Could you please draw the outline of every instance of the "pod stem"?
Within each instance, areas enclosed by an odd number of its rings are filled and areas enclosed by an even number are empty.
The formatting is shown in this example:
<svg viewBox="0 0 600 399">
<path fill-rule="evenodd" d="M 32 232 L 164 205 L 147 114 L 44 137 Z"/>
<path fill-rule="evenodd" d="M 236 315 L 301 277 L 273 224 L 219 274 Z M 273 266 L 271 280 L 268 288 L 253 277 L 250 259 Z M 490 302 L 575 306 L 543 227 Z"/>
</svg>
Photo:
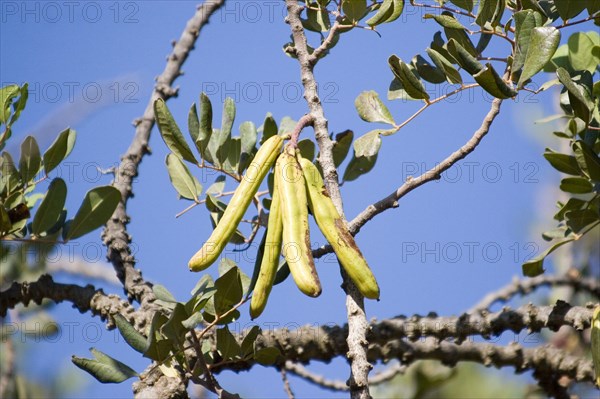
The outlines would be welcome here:
<svg viewBox="0 0 600 399">
<path fill-rule="evenodd" d="M 298 139 L 302 130 L 307 126 L 312 126 L 314 121 L 314 117 L 310 114 L 306 114 L 300 118 L 291 134 L 289 145 L 293 148 L 297 148 Z"/>
</svg>

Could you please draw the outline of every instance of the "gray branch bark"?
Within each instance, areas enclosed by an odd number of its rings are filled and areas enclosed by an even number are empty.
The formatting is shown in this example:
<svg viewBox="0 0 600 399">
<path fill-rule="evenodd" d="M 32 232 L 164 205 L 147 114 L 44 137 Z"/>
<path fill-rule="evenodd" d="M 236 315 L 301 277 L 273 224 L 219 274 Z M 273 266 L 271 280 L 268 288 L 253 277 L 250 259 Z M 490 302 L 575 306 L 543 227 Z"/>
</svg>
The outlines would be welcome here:
<svg viewBox="0 0 600 399">
<path fill-rule="evenodd" d="M 168 58 L 164 71 L 157 77 L 155 88 L 145 110 L 143 117 L 135 121 L 136 127 L 135 136 L 115 172 L 115 178 L 112 184 L 121 192 L 122 200 L 112 217 L 106 224 L 103 234 L 103 240 L 108 250 L 107 257 L 114 267 L 128 297 L 139 302 L 141 311 L 149 311 L 148 323 L 154 310 L 152 285 L 143 279 L 141 271 L 135 268 L 135 260 L 129 245 L 132 239 L 127 230 L 129 219 L 126 210 L 127 202 L 133 195 L 133 183 L 138 174 L 139 166 L 144 156 L 149 153 L 149 138 L 155 122 L 154 116 L 153 105 L 156 100 L 161 98 L 166 100 L 177 95 L 177 90 L 170 85 L 182 74 L 181 67 L 192 50 L 201 30 L 208 22 L 210 16 L 223 4 L 224 0 L 212 0 L 206 2 L 197 8 L 194 16 L 190 19 Z M 138 328 L 143 329 L 146 325 L 139 325 Z"/>
<path fill-rule="evenodd" d="M 556 305 L 536 307 L 532 305 L 523 306 L 513 310 L 507 308 L 495 313 L 446 317 L 429 316 L 397 317 L 370 324 L 368 360 L 387 362 L 396 358 L 406 364 L 422 359 L 432 359 L 441 361 L 445 364 L 452 365 L 459 361 L 471 361 L 498 367 L 513 366 L 518 372 L 532 370 L 547 375 L 551 371 L 556 375 L 564 375 L 579 381 L 593 381 L 593 369 L 590 361 L 577 356 L 571 356 L 561 350 L 543 347 L 527 349 L 514 344 L 504 347 L 488 343 L 465 342 L 469 336 L 480 336 L 487 339 L 498 336 L 507 331 L 518 333 L 524 330 L 535 332 L 545 329 L 555 331 L 564 325 L 580 330 L 590 328 L 594 304 L 585 307 L 575 306 L 559 301 Z M 345 338 L 348 333 L 348 325 L 340 326 L 303 326 L 296 330 L 278 329 L 263 332 L 257 340 L 257 348 L 274 347 L 279 349 L 285 361 L 304 364 L 314 361 L 328 362 L 339 356 L 346 356 L 348 345 Z M 248 370 L 255 364 L 251 361 L 227 362 L 225 367 L 214 367 L 213 371 L 218 372 L 224 369 L 236 371 Z M 454 338 L 456 343 L 446 342 L 447 338 Z M 284 368 L 285 362 L 278 366 Z"/>
<path fill-rule="evenodd" d="M 564 276 L 556 276 L 544 274 L 533 278 L 522 279 L 516 278 L 508 285 L 488 294 L 478 303 L 471 308 L 467 313 L 474 313 L 486 311 L 497 302 L 506 302 L 517 295 L 526 295 L 543 286 L 567 286 L 572 288 L 574 292 L 587 292 L 596 297 L 600 298 L 600 280 L 590 277 L 572 276 L 568 275 Z"/>
<path fill-rule="evenodd" d="M 41 275 L 36 282 L 14 282 L 7 290 L 0 292 L 0 316 L 5 317 L 8 310 L 19 304 L 26 306 L 32 301 L 39 305 L 44 300 L 50 300 L 56 303 L 60 303 L 64 301 L 71 302 L 74 308 L 83 313 L 89 312 L 95 316 L 99 316 L 101 320 L 109 322 L 109 327 L 113 326 L 111 316 L 118 312 L 132 323 L 139 317 L 129 302 L 123 300 L 117 295 L 107 295 L 101 289 L 97 289 L 92 285 L 82 286 L 71 284 L 56 283 L 50 275 Z"/>
<path fill-rule="evenodd" d="M 320 153 L 319 160 L 323 172 L 325 185 L 333 202 L 344 220 L 343 206 L 339 188 L 338 173 L 333 161 L 332 151 L 333 143 L 329 137 L 328 124 L 317 90 L 317 83 L 313 71 L 317 58 L 310 56 L 307 45 L 307 40 L 300 16 L 303 8 L 298 4 L 297 0 L 286 0 L 288 15 L 285 21 L 290 24 L 294 45 L 294 53 L 300 64 L 301 79 L 304 89 L 304 96 L 309 109 L 309 114 L 313 120 L 313 126 Z M 346 305 L 349 328 L 347 338 L 348 347 L 347 356 L 351 363 L 351 371 L 349 381 L 352 399 L 371 399 L 368 384 L 368 375 L 372 367 L 367 360 L 367 347 L 368 343 L 366 338 L 368 323 L 364 308 L 364 298 L 344 271 L 340 268 L 343 280 L 342 287 L 346 294 Z M 328 45 L 327 41 L 319 51 L 325 51 Z"/>
</svg>

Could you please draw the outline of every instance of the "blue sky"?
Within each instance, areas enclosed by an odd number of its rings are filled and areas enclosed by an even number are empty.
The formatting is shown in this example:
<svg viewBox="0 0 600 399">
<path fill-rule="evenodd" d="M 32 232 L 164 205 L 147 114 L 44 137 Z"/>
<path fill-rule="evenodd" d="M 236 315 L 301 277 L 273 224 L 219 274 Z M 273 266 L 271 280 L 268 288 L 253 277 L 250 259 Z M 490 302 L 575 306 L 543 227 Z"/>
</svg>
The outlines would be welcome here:
<svg viewBox="0 0 600 399">
<path fill-rule="evenodd" d="M 401 314 L 425 313 L 454 314 L 466 310 L 489 291 L 506 284 L 519 273 L 522 261 L 544 249 L 539 232 L 553 226 L 549 216 L 555 193 L 548 189 L 559 178 L 541 157 L 545 146 L 557 144 L 550 137 L 550 125 L 541 128 L 532 122 L 553 112 L 554 92 L 536 96 L 523 92 L 514 100 L 505 101 L 500 115 L 478 150 L 436 182 L 426 185 L 400 200 L 400 207 L 378 216 L 362 229 L 357 239 L 381 286 L 381 302 L 367 302 L 368 317 L 380 319 Z M 78 131 L 77 145 L 60 172 L 69 185 L 68 208 L 74 211 L 88 189 L 111 180 L 97 171 L 115 166 L 133 136 L 132 120 L 143 113 L 156 77 L 163 70 L 167 53 L 197 6 L 193 1 L 3 2 L 0 29 L 0 83 L 29 83 L 31 92 L 27 108 L 13 131 L 12 152 L 26 135 L 36 135 L 43 150 L 67 125 Z M 259 127 L 268 111 L 278 120 L 287 115 L 298 120 L 305 112 L 297 62 L 283 54 L 282 45 L 289 41 L 289 26 L 283 22 L 283 2 L 231 1 L 203 31 L 176 84 L 180 94 L 167 104 L 185 132 L 188 108 L 205 90 L 213 102 L 215 126 L 220 124 L 220 105 L 226 96 L 233 97 L 238 108 L 234 132 L 242 121 L 252 121 Z M 392 53 L 407 61 L 427 48 L 438 26 L 421 18 L 424 12 L 408 6 L 400 21 L 380 28 L 381 37 L 360 28 L 346 34 L 315 70 L 330 131 L 354 130 L 356 137 L 382 125 L 364 123 L 354 109 L 354 99 L 364 90 L 377 90 L 398 123 L 420 108 L 419 102 L 387 101 L 386 94 L 392 76 L 386 61 Z M 191 275 L 185 264 L 211 232 L 207 211 L 199 206 L 178 219 L 173 216 L 187 206 L 171 187 L 163 160 L 168 152 L 155 127 L 151 140 L 152 155 L 144 159 L 128 209 L 138 265 L 148 279 L 163 284 L 184 301 L 200 275 Z M 401 185 L 406 176 L 424 172 L 466 142 L 480 124 L 490 105 L 490 97 L 476 88 L 429 109 L 395 135 L 384 138 L 377 165 L 371 173 L 341 187 L 348 219 Z M 56 343 L 31 343 L 30 352 L 42 350 L 44 354 L 24 367 L 38 379 L 58 371 L 58 364 L 69 367 L 69 355 L 88 356 L 87 347 L 94 346 L 141 370 L 147 364 L 114 333 L 105 331 L 102 324 L 63 305 L 51 312 L 64 329 Z M 321 258 L 317 263 L 324 293 L 315 300 L 302 295 L 289 280 L 274 289 L 267 309 L 257 322 L 264 328 L 345 322 L 344 297 L 337 265 Z M 283 397 L 279 372 L 258 367 L 250 373 L 221 375 L 223 386 L 248 397 Z M 71 253 L 84 255 L 91 261 L 105 261 L 97 231 L 62 249 L 61 261 Z M 95 397 L 129 397 L 131 384 L 102 385 L 84 376 L 85 386 L 74 396 Z M 347 379 L 348 367 L 339 359 L 328 365 L 317 364 L 310 366 L 332 378 Z M 335 396 L 292 377 L 293 390 L 300 397 Z M 206 189 L 217 176 L 197 169 L 193 171 Z M 508 49 L 503 42 L 488 49 L 489 56 L 505 56 Z M 254 252 L 241 257 L 240 266 L 250 274 Z M 243 309 L 238 329 L 248 325 L 247 309 Z M 433 98 L 449 88 L 428 86 Z M 121 293 L 120 288 L 104 284 L 105 292 Z M 62 274 L 57 281 L 84 281 Z M 550 76 L 538 76 L 533 84 L 542 84 Z M 301 137 L 311 139 L 313 131 L 307 128 Z M 216 276 L 216 266 L 208 271 Z M 323 240 L 317 233 L 312 240 Z"/>
</svg>

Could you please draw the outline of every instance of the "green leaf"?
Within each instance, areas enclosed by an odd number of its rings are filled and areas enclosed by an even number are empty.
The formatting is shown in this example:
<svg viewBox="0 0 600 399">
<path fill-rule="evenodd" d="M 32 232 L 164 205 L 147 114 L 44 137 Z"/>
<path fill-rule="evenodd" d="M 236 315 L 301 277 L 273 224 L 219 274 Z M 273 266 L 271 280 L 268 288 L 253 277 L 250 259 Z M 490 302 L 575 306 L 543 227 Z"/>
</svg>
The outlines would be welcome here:
<svg viewBox="0 0 600 399">
<path fill-rule="evenodd" d="M 362 119 L 368 122 L 380 122 L 395 125 L 394 119 L 387 108 L 380 99 L 378 95 L 375 91 L 363 91 L 355 100 L 355 106 L 361 118 Z"/>
<path fill-rule="evenodd" d="M 387 96 L 388 100 L 395 100 L 399 99 L 405 101 L 418 101 L 418 100 L 408 95 L 398 78 L 394 77 L 389 86 Z"/>
<path fill-rule="evenodd" d="M 244 171 L 250 164 L 256 152 L 257 134 L 257 130 L 255 125 L 251 122 L 243 122 L 239 128 L 240 132 L 241 146 L 241 152 L 238 170 L 238 174 L 242 174 Z"/>
<path fill-rule="evenodd" d="M 438 15 L 434 14 L 426 14 L 422 17 L 425 19 L 434 19 L 437 23 L 443 27 L 453 29 L 457 29 L 464 30 L 465 28 L 451 13 L 447 12 L 442 12 L 444 13 Z"/>
<path fill-rule="evenodd" d="M 597 386 L 600 386 L 600 306 L 596 306 L 592 317 L 591 330 L 591 346 L 592 358 L 594 366 L 594 371 L 596 380 L 595 382 Z"/>
<path fill-rule="evenodd" d="M 566 212 L 573 210 L 578 210 L 588 203 L 583 200 L 576 198 L 570 198 L 565 204 L 561 206 L 559 211 L 554 215 L 554 219 L 559 221 L 563 221 L 565 217 Z M 558 204 L 561 205 L 560 201 Z"/>
<path fill-rule="evenodd" d="M 159 300 L 166 302 L 176 303 L 177 301 L 175 298 L 165 286 L 159 284 L 155 284 L 152 286 L 152 290 L 156 298 Z"/>
<path fill-rule="evenodd" d="M 466 50 L 461 45 L 461 44 L 454 39 L 450 39 L 447 46 L 448 50 L 457 61 L 460 66 L 472 75 L 474 75 L 482 71 L 484 67 L 481 63 Z"/>
<path fill-rule="evenodd" d="M 518 87 L 522 87 L 526 81 L 542 70 L 544 66 L 551 60 L 559 45 L 561 35 L 559 30 L 551 26 L 546 27 L 537 27 L 532 29 L 529 41 L 529 45 L 525 59 L 522 72 L 517 85 Z"/>
<path fill-rule="evenodd" d="M 475 0 L 449 0 L 450 2 L 451 3 L 462 9 L 472 12 L 474 8 Z"/>
<path fill-rule="evenodd" d="M 534 258 L 526 262 L 522 265 L 523 274 L 528 277 L 534 277 L 544 273 L 543 265 L 544 259 L 551 253 L 553 252 L 561 246 L 575 240 L 575 237 L 571 236 L 556 242 L 552 245 L 545 251 L 541 254 Z"/>
<path fill-rule="evenodd" d="M 237 268 L 236 262 L 229 258 L 221 258 L 218 269 L 219 271 L 219 275 L 222 276 L 226 274 L 230 270 L 233 268 Z M 238 268 L 237 271 L 238 271 L 243 290 L 244 293 L 248 292 L 249 287 L 251 283 L 250 279 L 242 270 Z"/>
<path fill-rule="evenodd" d="M 168 321 L 164 325 L 161 330 L 165 337 L 178 349 L 183 350 L 185 339 L 185 335 L 189 330 L 183 326 L 182 322 L 186 320 L 188 317 L 184 304 L 180 303 L 176 303 Z"/>
<path fill-rule="evenodd" d="M 126 342 L 135 350 L 140 353 L 144 353 L 148 347 L 147 338 L 140 333 L 129 323 L 125 317 L 118 313 L 112 315 L 116 326 Z"/>
<path fill-rule="evenodd" d="M 573 150 L 574 148 L 576 162 L 579 166 L 586 174 L 590 179 L 596 182 L 600 182 L 600 159 L 598 155 L 593 150 L 593 149 L 584 142 L 579 140 L 573 144 Z"/>
<path fill-rule="evenodd" d="M 168 340 L 164 338 L 160 332 L 161 328 L 169 319 L 161 312 L 155 312 L 150 326 L 150 330 L 148 334 L 147 347 L 148 348 L 144 353 L 144 357 L 160 362 L 167 359 L 172 349 L 172 345 Z"/>
<path fill-rule="evenodd" d="M 353 156 L 344 173 L 343 177 L 343 181 L 351 181 L 355 180 L 362 175 L 370 172 L 373 168 L 377 160 L 377 155 L 370 157 L 359 157 Z"/>
<path fill-rule="evenodd" d="M 575 233 L 579 234 L 583 230 L 590 225 L 599 221 L 600 217 L 597 212 L 590 209 L 583 209 L 579 210 L 575 210 L 569 211 L 565 213 L 565 218 L 567 226 Z"/>
<path fill-rule="evenodd" d="M 241 351 L 244 358 L 249 355 L 253 353 L 254 344 L 257 338 L 261 331 L 260 327 L 256 326 L 251 326 L 251 328 L 245 335 L 241 344 Z"/>
<path fill-rule="evenodd" d="M 231 139 L 231 134 L 236 112 L 235 102 L 232 98 L 227 97 L 223 105 L 221 129 L 214 129 L 208 145 L 208 151 L 210 154 L 214 164 L 218 166 L 222 166 L 228 158 L 229 148 L 229 142 Z"/>
<path fill-rule="evenodd" d="M 278 128 L 276 123 L 274 119 L 270 113 L 268 113 L 264 121 L 262 126 L 257 130 L 262 131 L 262 136 L 260 142 L 261 145 L 269 138 L 274 135 L 278 134 Z"/>
<path fill-rule="evenodd" d="M 497 98 L 504 99 L 511 98 L 517 95 L 517 92 L 513 89 L 499 76 L 490 63 L 487 63 L 485 69 L 473 76 L 476 81 L 483 89 Z"/>
<path fill-rule="evenodd" d="M 14 84 L 6 86 L 0 88 L 0 124 L 7 124 L 11 113 L 11 107 L 12 101 L 15 97 L 19 95 L 20 89 L 18 85 Z"/>
<path fill-rule="evenodd" d="M 572 67 L 576 70 L 586 70 L 593 74 L 600 63 L 600 52 L 598 47 L 600 43 L 594 41 L 595 36 L 582 32 L 575 32 L 568 38 L 568 57 Z"/>
<path fill-rule="evenodd" d="M 420 77 L 427 81 L 431 83 L 438 84 L 446 81 L 446 76 L 442 70 L 432 65 L 424 58 L 420 55 L 416 55 L 411 62 Z"/>
<path fill-rule="evenodd" d="M 306 11 L 307 13 L 307 19 L 302 21 L 303 26 L 307 29 L 312 31 L 319 32 L 324 32 L 329 30 L 331 26 L 330 20 L 325 5 L 321 5 L 321 2 L 317 1 L 315 2 L 311 2 L 311 7 L 307 7 Z"/>
<path fill-rule="evenodd" d="M 87 192 L 81 205 L 74 218 L 67 229 L 63 229 L 63 237 L 65 241 L 78 238 L 104 225 L 113 214 L 121 199 L 121 194 L 119 190 L 111 186 L 99 186 Z"/>
<path fill-rule="evenodd" d="M 216 333 L 217 343 L 216 341 L 217 349 L 225 361 L 228 360 L 233 359 L 241 355 L 241 348 L 239 344 L 227 326 L 222 327 L 224 328 L 217 329 Z"/>
<path fill-rule="evenodd" d="M 408 65 L 395 55 L 393 55 L 388 58 L 388 63 L 393 73 L 400 81 L 404 89 L 411 98 L 429 100 L 430 97 L 419 78 L 412 72 Z"/>
<path fill-rule="evenodd" d="M 284 134 L 291 133 L 295 128 L 297 124 L 297 121 L 288 116 L 284 116 L 280 121 L 278 132 L 278 134 L 282 135 Z"/>
<path fill-rule="evenodd" d="M 464 29 L 460 29 L 444 28 L 444 31 L 448 40 L 454 39 L 458 43 L 473 57 L 477 57 L 478 53 L 476 49 L 469 36 Z"/>
<path fill-rule="evenodd" d="M 43 156 L 43 161 L 45 173 L 47 175 L 61 163 L 71 152 L 75 144 L 76 136 L 76 131 L 69 128 L 67 128 L 59 134 L 55 140 L 46 151 Z"/>
<path fill-rule="evenodd" d="M 21 143 L 21 155 L 19 163 L 19 169 L 23 182 L 28 182 L 34 179 L 41 166 L 41 157 L 39 147 L 34 137 L 29 136 Z"/>
<path fill-rule="evenodd" d="M 24 109 L 26 105 L 28 97 L 28 85 L 26 82 L 20 89 L 20 96 L 17 102 L 13 103 L 14 109 L 13 114 L 8 125 L 14 124 L 18 119 L 21 113 Z"/>
<path fill-rule="evenodd" d="M 171 153 L 166 156 L 166 164 L 170 180 L 173 186 L 181 197 L 198 202 L 198 198 L 202 191 L 202 187 L 196 177 L 192 175 L 186 165 L 177 156 Z"/>
<path fill-rule="evenodd" d="M 277 285 L 285 281 L 290 274 L 290 270 L 288 265 L 286 261 L 282 260 L 278 266 L 278 267 L 275 279 L 273 285 Z"/>
<path fill-rule="evenodd" d="M 35 214 L 32 224 L 32 233 L 38 236 L 40 236 L 56 225 L 60 220 L 66 200 L 67 191 L 67 187 L 64 181 L 59 178 L 54 178 L 50 184 L 46 195 Z"/>
<path fill-rule="evenodd" d="M 193 329 L 198 325 L 204 321 L 204 319 L 200 309 L 196 311 L 190 316 L 186 319 L 181 322 L 182 326 L 189 330 Z"/>
<path fill-rule="evenodd" d="M 200 124 L 198 115 L 197 110 L 196 103 L 193 103 L 188 113 L 188 130 L 191 138 L 194 143 L 197 144 L 200 128 Z M 200 151 L 200 148 L 197 149 Z"/>
<path fill-rule="evenodd" d="M 576 0 L 554 0 L 554 4 L 561 18 L 565 21 L 575 17 L 581 13 L 586 7 L 588 1 Z"/>
<path fill-rule="evenodd" d="M 398 19 L 402 13 L 404 6 L 404 0 L 384 0 L 381 4 L 375 15 L 366 21 L 366 24 L 372 27 L 383 23 L 389 23 L 394 21 Z"/>
<path fill-rule="evenodd" d="M 232 130 L 235 117 L 236 113 L 236 109 L 234 100 L 228 96 L 225 100 L 223 107 L 222 120 L 221 129 L 224 133 L 222 134 L 231 135 Z"/>
<path fill-rule="evenodd" d="M 360 137 L 355 141 L 353 146 L 355 155 L 357 158 L 364 157 L 372 157 L 378 154 L 378 152 L 381 146 L 381 137 L 380 139 L 381 130 L 373 130 Z"/>
<path fill-rule="evenodd" d="M 542 25 L 542 16 L 537 12 L 530 10 L 523 10 L 514 14 L 515 26 L 515 46 L 514 57 L 512 67 L 513 79 L 522 68 L 525 62 L 526 55 L 530 46 L 531 34 L 533 29 Z"/>
<path fill-rule="evenodd" d="M 316 151 L 315 144 L 312 140 L 308 139 L 304 139 L 298 142 L 298 148 L 300 152 L 301 156 L 312 161 L 314 160 L 315 153 Z"/>
<path fill-rule="evenodd" d="M 591 183 L 586 178 L 576 177 L 572 177 L 570 178 L 566 178 L 562 179 L 560 185 L 560 189 L 565 192 L 576 194 L 582 194 L 589 193 L 593 191 L 593 187 Z"/>
<path fill-rule="evenodd" d="M 198 136 L 194 143 L 199 151 L 202 158 L 212 163 L 212 159 L 207 152 L 207 148 L 213 131 L 212 124 L 212 105 L 208 96 L 203 92 L 200 96 L 200 110 L 199 127 Z"/>
<path fill-rule="evenodd" d="M 2 237 L 10 231 L 11 231 L 12 225 L 10 218 L 4 206 L 0 206 L 0 237 Z"/>
<path fill-rule="evenodd" d="M 172 115 L 165 103 L 164 100 L 159 98 L 154 103 L 154 109 L 156 121 L 163 139 L 165 143 L 172 152 L 179 157 L 193 164 L 198 164 L 198 162 L 192 153 Z"/>
<path fill-rule="evenodd" d="M 222 276 L 215 281 L 215 287 L 217 290 L 214 297 L 214 304 L 217 314 L 221 315 L 230 310 L 234 306 L 238 304 L 241 300 L 243 295 L 243 289 L 240 275 L 238 266 L 233 267 Z"/>
<path fill-rule="evenodd" d="M 352 130 L 346 130 L 346 131 L 336 134 L 335 139 L 332 150 L 332 156 L 334 164 L 337 168 L 342 163 L 347 156 L 352 143 L 354 134 Z"/>
<path fill-rule="evenodd" d="M 14 161 L 11 156 L 8 152 L 3 152 L 0 158 L 0 171 L 2 172 L 0 175 L 0 193 L 3 193 L 5 189 L 9 193 L 10 193 L 22 185 L 21 176 L 16 167 Z"/>
<path fill-rule="evenodd" d="M 568 92 L 569 101 L 575 115 L 581 119 L 587 124 L 590 119 L 591 110 L 594 106 L 594 103 L 591 98 L 585 87 L 573 81 L 567 71 L 562 68 L 557 68 L 556 72 L 559 80 L 564 85 Z"/>
<path fill-rule="evenodd" d="M 365 16 L 367 12 L 367 4 L 366 0 L 342 0 L 342 10 L 345 16 L 349 18 L 352 23 L 357 22 Z"/>
<path fill-rule="evenodd" d="M 555 152 L 548 148 L 547 148 L 544 154 L 544 158 L 556 169 L 560 172 L 576 176 L 580 176 L 581 170 L 574 156 L 569 155 Z"/>
<path fill-rule="evenodd" d="M 206 190 L 206 195 L 218 195 L 222 193 L 224 191 L 226 179 L 225 176 L 221 175 L 216 178 L 214 183 Z"/>
<path fill-rule="evenodd" d="M 273 347 L 268 347 L 260 349 L 254 353 L 254 357 L 255 361 L 262 365 L 268 366 L 274 364 L 277 360 L 277 359 L 281 354 L 277 348 Z"/>
<path fill-rule="evenodd" d="M 503 13 L 505 9 L 505 0 L 480 0 L 476 23 L 483 28 L 489 24 L 492 28 L 498 26 L 501 20 Z"/>
<path fill-rule="evenodd" d="M 429 56 L 432 60 L 438 69 L 442 70 L 446 76 L 447 82 L 454 84 L 462 84 L 462 79 L 459 72 L 455 69 L 450 61 L 437 51 L 432 48 L 428 48 L 426 51 Z"/>
<path fill-rule="evenodd" d="M 229 140 L 227 147 L 227 151 L 226 158 L 223 165 L 224 170 L 230 173 L 235 173 L 238 171 L 241 154 L 241 137 L 234 137 Z"/>
<path fill-rule="evenodd" d="M 79 368 L 85 371 L 102 383 L 119 383 L 131 378 L 138 376 L 136 372 L 128 366 L 121 362 L 92 348 L 91 351 L 94 356 L 97 360 L 81 358 L 72 355 L 72 362 Z"/>
</svg>

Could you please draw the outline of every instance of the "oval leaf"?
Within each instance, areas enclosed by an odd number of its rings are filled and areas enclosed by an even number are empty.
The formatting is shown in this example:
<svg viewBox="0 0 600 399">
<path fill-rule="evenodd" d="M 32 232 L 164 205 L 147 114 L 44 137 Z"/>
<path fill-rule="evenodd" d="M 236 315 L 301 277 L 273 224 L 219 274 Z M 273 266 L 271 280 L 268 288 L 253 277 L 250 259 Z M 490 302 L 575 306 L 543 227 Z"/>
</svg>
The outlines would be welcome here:
<svg viewBox="0 0 600 399">
<path fill-rule="evenodd" d="M 381 140 L 380 136 L 381 130 L 373 130 L 358 138 L 354 143 L 354 149 L 356 157 L 369 157 L 377 155 L 381 145 Z"/>
<path fill-rule="evenodd" d="M 381 122 L 395 125 L 394 119 L 387 108 L 380 99 L 378 95 L 375 91 L 364 91 L 355 99 L 355 106 L 361 118 L 368 122 Z"/>
<path fill-rule="evenodd" d="M 578 194 L 582 194 L 589 193 L 593 191 L 593 187 L 591 183 L 586 178 L 576 177 L 566 178 L 562 179 L 560 186 L 561 190 L 569 193 Z"/>
<path fill-rule="evenodd" d="M 23 182 L 26 183 L 33 179 L 41 167 L 41 157 L 39 147 L 34 137 L 29 136 L 21 143 L 21 155 L 19 163 L 19 169 Z"/>
<path fill-rule="evenodd" d="M 39 236 L 46 232 L 57 224 L 61 218 L 66 199 L 67 191 L 67 187 L 64 181 L 60 178 L 56 178 L 50 183 L 47 194 L 37 210 L 32 223 L 32 233 Z"/>
<path fill-rule="evenodd" d="M 551 60 L 559 45 L 561 34 L 559 30 L 551 26 L 546 27 L 537 27 L 532 29 L 529 40 L 529 46 L 525 58 L 522 72 L 517 85 L 518 87 L 522 87 L 524 83 L 540 71 Z"/>
<path fill-rule="evenodd" d="M 88 191 L 75 217 L 72 221 L 67 229 L 63 230 L 63 237 L 65 241 L 80 237 L 100 227 L 107 222 L 114 212 L 121 199 L 121 194 L 119 190 L 111 186 L 101 186 Z"/>
<path fill-rule="evenodd" d="M 138 375 L 135 371 L 125 364 L 94 349 L 90 349 L 97 360 L 81 358 L 72 355 L 72 362 L 79 368 L 87 372 L 99 381 L 103 383 L 119 383 Z"/>
<path fill-rule="evenodd" d="M 406 63 L 405 63 L 395 55 L 393 55 L 388 58 L 388 63 L 394 75 L 399 79 L 401 84 L 408 95 L 413 98 L 428 100 L 430 97 L 419 78 L 411 70 Z"/>
<path fill-rule="evenodd" d="M 173 117 L 166 105 L 163 99 L 157 99 L 154 103 L 154 109 L 156 121 L 163 140 L 171 151 L 179 157 L 193 164 L 197 164 L 198 162 L 192 153 Z"/>
<path fill-rule="evenodd" d="M 198 180 L 190 172 L 186 165 L 174 154 L 171 153 L 166 156 L 166 164 L 170 180 L 180 197 L 198 202 L 198 197 L 201 193 L 202 187 Z"/>
<path fill-rule="evenodd" d="M 148 347 L 147 338 L 140 334 L 121 314 L 117 313 L 112 316 L 119 331 L 127 343 L 135 350 L 140 353 L 145 353 Z"/>
<path fill-rule="evenodd" d="M 72 129 L 68 128 L 61 132 L 48 149 L 46 151 L 43 156 L 44 170 L 47 175 L 61 163 L 71 152 L 74 146 L 76 138 L 76 132 Z"/>
</svg>

